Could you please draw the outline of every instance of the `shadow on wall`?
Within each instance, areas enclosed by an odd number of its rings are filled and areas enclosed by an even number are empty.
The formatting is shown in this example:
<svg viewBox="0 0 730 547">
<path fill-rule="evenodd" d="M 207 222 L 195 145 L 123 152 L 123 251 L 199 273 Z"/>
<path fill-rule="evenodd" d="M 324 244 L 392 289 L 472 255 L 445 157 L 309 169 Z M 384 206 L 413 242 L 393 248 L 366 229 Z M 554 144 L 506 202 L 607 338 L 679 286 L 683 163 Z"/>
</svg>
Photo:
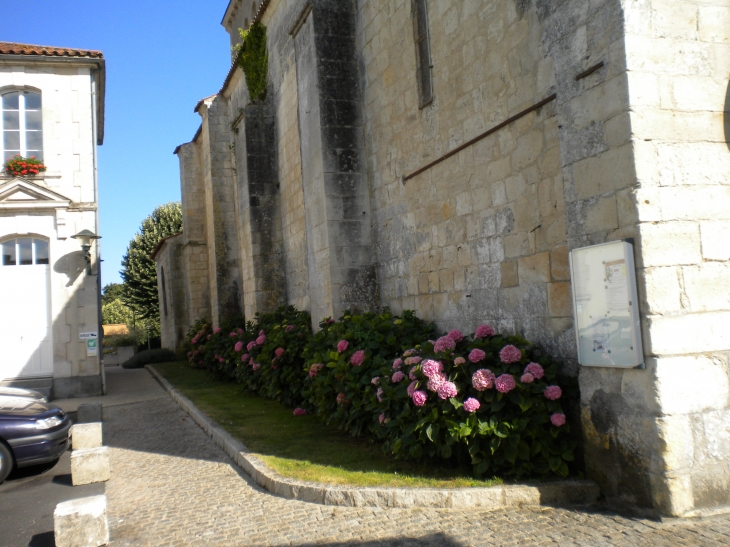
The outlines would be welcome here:
<svg viewBox="0 0 730 547">
<path fill-rule="evenodd" d="M 54 272 L 67 275 L 68 281 L 65 287 L 69 287 L 73 285 L 78 277 L 85 271 L 86 263 L 84 256 L 83 251 L 76 251 L 62 256 L 54 263 L 53 268 Z"/>
<path fill-rule="evenodd" d="M 729 80 L 726 95 L 724 109 L 724 130 L 726 143 L 730 151 L 730 82 Z"/>
</svg>

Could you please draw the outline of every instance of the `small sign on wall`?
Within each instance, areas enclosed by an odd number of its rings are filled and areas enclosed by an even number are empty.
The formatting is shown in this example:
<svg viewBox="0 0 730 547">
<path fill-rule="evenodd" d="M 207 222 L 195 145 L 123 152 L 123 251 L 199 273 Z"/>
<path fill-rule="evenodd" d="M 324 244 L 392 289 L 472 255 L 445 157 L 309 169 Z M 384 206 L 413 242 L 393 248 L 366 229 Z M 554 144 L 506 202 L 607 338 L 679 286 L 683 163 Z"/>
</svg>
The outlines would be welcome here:
<svg viewBox="0 0 730 547">
<path fill-rule="evenodd" d="M 98 340 L 95 338 L 90 338 L 86 340 L 86 352 L 87 356 L 98 356 Z"/>
<path fill-rule="evenodd" d="M 570 254 L 571 281 L 579 364 L 586 366 L 619 367 L 628 368 L 643 367 L 643 355 L 632 243 L 624 241 L 616 241 L 572 250 Z"/>
</svg>

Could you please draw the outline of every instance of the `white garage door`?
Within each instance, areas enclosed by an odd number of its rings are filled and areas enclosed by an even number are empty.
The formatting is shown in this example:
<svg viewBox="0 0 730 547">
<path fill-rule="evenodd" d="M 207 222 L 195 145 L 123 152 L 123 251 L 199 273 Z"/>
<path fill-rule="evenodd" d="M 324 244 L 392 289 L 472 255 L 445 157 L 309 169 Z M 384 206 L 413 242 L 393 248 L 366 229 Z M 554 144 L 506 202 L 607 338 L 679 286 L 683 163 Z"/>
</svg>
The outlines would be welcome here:
<svg viewBox="0 0 730 547">
<path fill-rule="evenodd" d="M 31 238 L 18 238 L 4 241 L 2 245 L 2 258 L 0 262 L 0 380 L 14 378 L 51 377 L 53 372 L 53 362 L 51 332 L 49 246 L 46 240 Z"/>
</svg>

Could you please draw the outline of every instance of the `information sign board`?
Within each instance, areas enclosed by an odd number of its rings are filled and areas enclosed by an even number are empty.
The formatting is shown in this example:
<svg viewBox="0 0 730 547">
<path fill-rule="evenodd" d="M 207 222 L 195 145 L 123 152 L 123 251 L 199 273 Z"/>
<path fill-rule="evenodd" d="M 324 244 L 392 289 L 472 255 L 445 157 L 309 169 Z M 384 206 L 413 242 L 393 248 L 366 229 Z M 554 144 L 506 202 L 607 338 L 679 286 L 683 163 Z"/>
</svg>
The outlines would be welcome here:
<svg viewBox="0 0 730 547">
<path fill-rule="evenodd" d="M 643 367 L 643 355 L 632 243 L 624 241 L 617 241 L 572 250 L 570 254 L 570 264 L 575 324 L 579 363 L 584 366 L 621 367 L 628 368 Z"/>
</svg>

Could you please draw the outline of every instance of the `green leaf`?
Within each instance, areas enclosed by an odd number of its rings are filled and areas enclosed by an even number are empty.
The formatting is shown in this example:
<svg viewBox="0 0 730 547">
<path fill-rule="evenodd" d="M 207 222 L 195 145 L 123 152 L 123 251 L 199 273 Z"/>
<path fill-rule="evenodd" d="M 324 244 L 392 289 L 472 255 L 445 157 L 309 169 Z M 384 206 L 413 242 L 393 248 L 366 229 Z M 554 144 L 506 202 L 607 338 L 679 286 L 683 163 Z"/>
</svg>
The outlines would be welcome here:
<svg viewBox="0 0 730 547">
<path fill-rule="evenodd" d="M 402 441 L 399 437 L 393 444 L 392 449 L 392 453 L 395 454 L 399 453 L 400 450 L 402 445 Z"/>
<path fill-rule="evenodd" d="M 458 409 L 462 407 L 464 405 L 457 399 L 452 397 L 452 398 L 449 399 L 449 401 L 455 409 Z"/>
<path fill-rule="evenodd" d="M 421 458 L 423 454 L 423 450 L 421 445 L 419 444 L 415 444 L 417 445 L 412 446 L 409 452 L 411 457 L 415 459 L 419 459 Z"/>
<path fill-rule="evenodd" d="M 530 457 L 530 448 L 528 444 L 524 441 L 520 441 L 517 447 L 518 455 L 521 460 L 529 461 Z"/>
<path fill-rule="evenodd" d="M 562 452 L 561 456 L 563 460 L 568 461 L 574 461 L 574 456 L 572 452 L 573 451 L 567 450 Z"/>
<path fill-rule="evenodd" d="M 429 424 L 426 430 L 426 434 L 428 438 L 431 442 L 435 442 L 433 440 L 433 428 L 432 424 Z"/>
<path fill-rule="evenodd" d="M 517 449 L 513 446 L 509 444 L 506 445 L 504 451 L 506 459 L 511 463 L 515 463 L 517 456 Z"/>
<path fill-rule="evenodd" d="M 446 444 L 444 444 L 441 448 L 441 454 L 442 458 L 447 459 L 451 457 L 452 453 L 452 449 L 450 445 Z"/>
<path fill-rule="evenodd" d="M 561 465 L 565 465 L 559 457 L 551 456 L 548 461 L 549 461 L 549 465 L 552 472 L 558 473 L 561 467 Z"/>
<path fill-rule="evenodd" d="M 532 456 L 534 456 L 540 453 L 542 446 L 540 442 L 536 440 L 532 442 L 531 451 Z"/>
</svg>

